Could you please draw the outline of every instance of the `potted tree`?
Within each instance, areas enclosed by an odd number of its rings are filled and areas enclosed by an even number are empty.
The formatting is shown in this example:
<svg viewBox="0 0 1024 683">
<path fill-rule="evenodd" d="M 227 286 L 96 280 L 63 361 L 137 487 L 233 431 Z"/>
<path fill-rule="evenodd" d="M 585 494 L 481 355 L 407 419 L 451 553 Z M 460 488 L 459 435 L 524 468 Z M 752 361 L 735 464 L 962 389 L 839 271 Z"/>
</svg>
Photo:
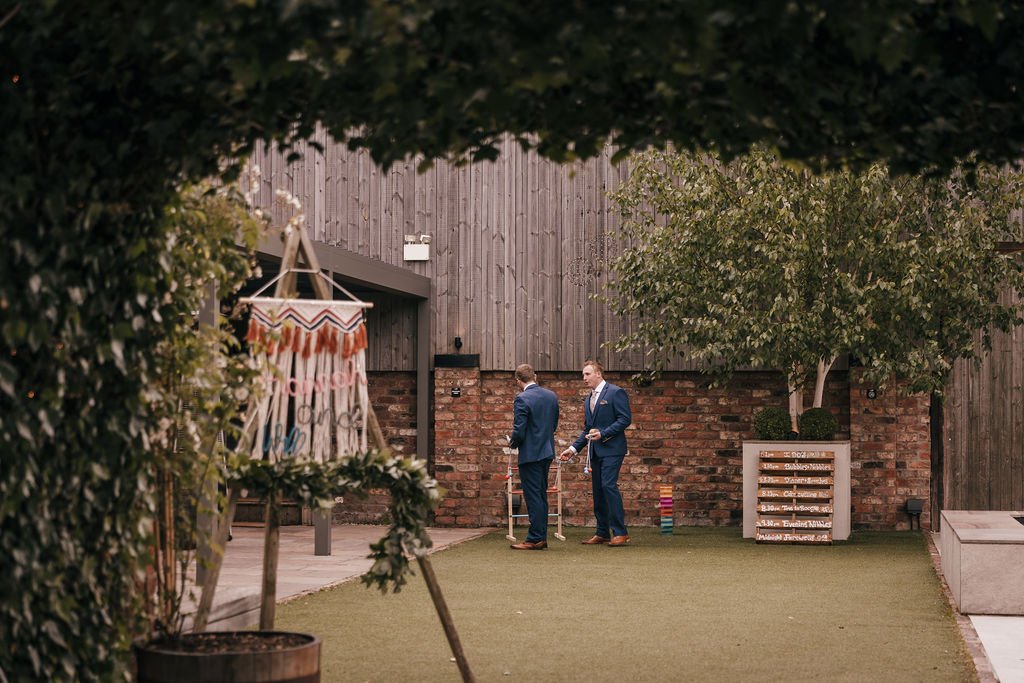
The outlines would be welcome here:
<svg viewBox="0 0 1024 683">
<path fill-rule="evenodd" d="M 211 539 L 203 539 L 213 550 L 190 633 L 186 632 L 181 598 L 193 592 L 186 579 L 187 554 L 180 554 L 177 574 L 170 556 L 177 544 L 168 541 L 179 524 L 159 526 L 154 578 L 152 619 L 149 637 L 135 646 L 138 681 L 263 681 L 319 680 L 319 641 L 314 635 L 276 632 L 273 628 L 276 599 L 278 503 L 286 497 L 314 509 L 328 510 L 337 495 L 364 495 L 369 489 L 388 489 L 393 499 L 391 524 L 385 537 L 370 548 L 375 562 L 362 580 L 369 586 L 398 590 L 407 581 L 410 555 L 418 559 L 459 667 L 467 681 L 473 679 L 425 552 L 432 545 L 424 524 L 442 494 L 421 461 L 399 455 L 387 448 L 370 406 L 362 405 L 375 448 L 358 447 L 340 458 L 321 460 L 293 457 L 252 457 L 262 451 L 252 429 L 257 409 L 269 373 L 248 355 L 230 353 L 231 336 L 213 324 L 171 341 L 165 351 L 167 390 L 154 396 L 155 407 L 164 411 L 159 440 L 163 447 L 162 466 L 168 471 L 162 481 L 199 489 L 213 477 L 224 482 L 228 494 L 214 503 L 220 520 Z M 196 310 L 202 286 L 215 278 L 223 289 L 236 290 L 250 273 L 246 249 L 236 250 L 233 243 L 241 231 L 243 244 L 251 250 L 263 221 L 249 213 L 241 194 L 219 187 L 214 191 L 187 191 L 173 216 L 196 243 L 183 246 L 182 267 L 194 269 L 193 290 L 183 296 L 183 310 Z M 259 631 L 205 633 L 227 536 L 239 492 L 244 489 L 267 501 L 266 536 Z M 315 260 L 301 227 L 302 215 L 295 212 L 286 229 L 317 273 Z M 273 334 L 252 341 L 258 349 L 261 344 L 282 345 L 281 335 Z M 193 515 L 181 526 L 197 537 Z"/>
<path fill-rule="evenodd" d="M 1011 216 L 1024 202 L 1024 177 L 1015 170 L 978 164 L 971 179 L 958 168 L 945 178 L 893 177 L 881 163 L 861 170 L 817 174 L 781 163 L 768 149 L 760 148 L 726 163 L 713 154 L 650 152 L 633 156 L 631 178 L 613 195 L 624 215 L 623 234 L 629 246 L 615 262 L 607 301 L 614 312 L 634 318 L 630 333 L 617 342 L 617 349 L 642 348 L 651 353 L 654 371 L 682 352 L 715 379 L 725 379 L 740 366 L 781 370 L 788 398 L 789 432 L 802 438 L 830 433 L 817 410 L 801 422 L 806 390 L 815 409 L 822 408 L 827 375 L 839 358 L 850 354 L 861 360 L 863 380 L 882 388 L 898 376 L 905 390 L 941 392 L 955 358 L 976 355 L 973 336 L 977 329 L 1009 329 L 1020 316 L 1018 307 L 998 303 L 1002 286 L 1022 287 L 1024 269 L 1011 255 L 997 253 L 997 243 L 1010 237 Z M 763 421 L 779 428 L 778 412 Z"/>
<path fill-rule="evenodd" d="M 824 408 L 815 407 L 804 411 L 799 418 L 799 434 L 806 440 L 818 440 L 825 441 L 832 440 L 839 428 L 838 420 L 832 412 Z"/>
<path fill-rule="evenodd" d="M 196 520 L 219 515 L 220 503 L 215 482 L 223 481 L 228 454 L 221 436 L 233 428 L 252 389 L 257 372 L 248 357 L 237 352 L 238 341 L 217 321 L 218 311 L 203 311 L 213 287 L 229 293 L 238 289 L 254 271 L 254 249 L 266 223 L 249 212 L 245 197 L 235 185 L 209 182 L 181 189 L 177 202 L 168 208 L 166 217 L 174 238 L 167 270 L 185 284 L 177 293 L 177 333 L 168 336 L 154 354 L 162 382 L 150 391 L 151 412 L 155 419 L 151 436 L 158 489 L 152 560 L 144 582 L 149 629 L 136 646 L 136 676 L 139 681 L 193 680 L 236 680 L 231 672 L 240 670 L 225 638 L 198 641 L 187 633 L 189 622 L 186 606 L 198 598 L 190 565 L 207 563 L 208 558 L 198 556 L 197 549 L 211 543 Z M 264 680 L 275 680 L 273 672 L 288 671 L 319 675 L 319 640 L 306 634 L 274 634 L 272 647 L 263 633 L 245 635 L 249 669 L 265 672 Z"/>
<path fill-rule="evenodd" d="M 786 381 L 792 432 L 797 432 L 807 390 L 814 408 L 822 407 L 826 377 L 838 358 L 850 354 L 861 360 L 864 380 L 881 389 L 900 376 L 910 391 L 941 391 L 954 359 L 977 354 L 972 335 L 979 329 L 1010 329 L 1020 317 L 1018 308 L 997 302 L 1002 286 L 1021 287 L 1024 273 L 1012 254 L 997 253 L 998 242 L 1011 238 L 1011 216 L 1024 201 L 1024 176 L 1012 169 L 979 165 L 970 179 L 958 168 L 945 178 L 894 177 L 879 163 L 864 170 L 816 174 L 784 165 L 766 148 L 727 163 L 710 154 L 651 152 L 633 156 L 631 178 L 613 195 L 624 215 L 623 234 L 630 245 L 614 263 L 607 301 L 614 312 L 635 318 L 631 332 L 616 343 L 618 349 L 643 348 L 651 353 L 654 372 L 682 352 L 715 378 L 725 378 L 740 366 L 781 369 Z"/>
<path fill-rule="evenodd" d="M 799 417 L 799 432 L 791 431 L 792 422 L 789 412 L 777 406 L 766 406 L 755 413 L 753 419 L 753 428 L 757 438 L 763 440 L 784 440 L 801 435 L 806 440 L 832 440 L 839 429 L 838 420 L 828 409 L 816 407 L 805 410 Z"/>
<path fill-rule="evenodd" d="M 248 357 L 238 352 L 238 341 L 218 321 L 218 311 L 204 311 L 214 287 L 227 294 L 237 290 L 255 270 L 254 248 L 266 225 L 262 218 L 249 212 L 246 198 L 236 185 L 208 182 L 183 188 L 165 215 L 174 237 L 167 271 L 186 285 L 176 292 L 177 330 L 160 345 L 154 357 L 163 381 L 152 389 L 149 396 L 154 421 L 151 438 L 158 485 L 152 560 L 144 582 L 149 629 L 135 646 L 137 681 L 230 680 L 243 668 L 263 672 L 261 680 L 273 681 L 280 671 L 319 675 L 319 640 L 307 634 L 251 634 L 234 638 L 247 644 L 243 654 L 232 653 L 227 636 L 198 640 L 188 632 L 190 616 L 187 607 L 198 600 L 191 566 L 201 567 L 210 561 L 196 550 L 212 543 L 196 520 L 217 515 L 223 502 L 215 483 L 224 479 L 228 453 L 221 435 L 230 432 L 253 388 L 256 370 Z M 214 552 L 223 553 L 223 546 L 213 545 Z M 239 666 L 238 658 L 251 660 Z"/>
</svg>

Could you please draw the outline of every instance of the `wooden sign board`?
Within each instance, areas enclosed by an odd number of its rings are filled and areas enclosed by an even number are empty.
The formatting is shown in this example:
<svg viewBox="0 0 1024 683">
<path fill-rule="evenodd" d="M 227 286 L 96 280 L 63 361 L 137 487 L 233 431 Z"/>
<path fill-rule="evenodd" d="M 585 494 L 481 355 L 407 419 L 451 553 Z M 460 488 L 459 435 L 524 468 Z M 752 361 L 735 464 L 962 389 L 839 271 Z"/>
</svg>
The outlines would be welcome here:
<svg viewBox="0 0 1024 683">
<path fill-rule="evenodd" d="M 769 498 L 798 499 L 807 499 L 832 500 L 833 493 L 831 489 L 758 489 L 758 499 Z"/>
<path fill-rule="evenodd" d="M 758 459 L 757 517 L 755 523 L 755 540 L 760 543 L 805 543 L 826 544 L 832 542 L 834 485 L 834 451 L 760 451 Z"/>
<path fill-rule="evenodd" d="M 755 540 L 760 543 L 784 543 L 831 544 L 832 541 L 831 534 L 802 533 L 784 532 L 763 532 L 759 530 L 756 534 Z"/>
<path fill-rule="evenodd" d="M 758 528 L 811 529 L 832 529 L 832 519 L 823 519 L 801 518 L 796 519 L 782 518 L 761 517 L 758 521 Z"/>
<path fill-rule="evenodd" d="M 763 475 L 758 478 L 758 484 L 779 485 L 791 485 L 808 486 L 812 485 L 825 486 L 833 486 L 833 481 L 832 477 L 815 476 L 767 476 Z"/>
<path fill-rule="evenodd" d="M 798 462 L 762 462 L 760 468 L 763 471 L 800 471 L 833 472 L 833 464 L 830 462 L 810 462 L 800 461 Z"/>
<path fill-rule="evenodd" d="M 771 459 L 798 460 L 834 460 L 834 453 L 831 451 L 761 451 L 760 456 L 762 460 Z"/>
<path fill-rule="evenodd" d="M 834 507 L 830 504 L 783 503 L 765 502 L 757 504 L 757 511 L 763 513 L 773 513 L 777 514 L 786 513 L 811 514 L 824 514 L 831 515 Z"/>
</svg>

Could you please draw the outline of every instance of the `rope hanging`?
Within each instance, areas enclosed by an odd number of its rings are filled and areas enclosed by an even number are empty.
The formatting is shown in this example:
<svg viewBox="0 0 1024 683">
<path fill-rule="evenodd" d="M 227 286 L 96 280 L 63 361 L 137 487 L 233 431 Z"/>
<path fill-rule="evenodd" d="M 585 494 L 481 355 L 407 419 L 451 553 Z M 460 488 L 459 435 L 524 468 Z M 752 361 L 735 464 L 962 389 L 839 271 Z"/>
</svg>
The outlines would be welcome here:
<svg viewBox="0 0 1024 683">
<path fill-rule="evenodd" d="M 366 417 L 369 408 L 365 358 L 367 341 L 364 312 L 371 304 L 358 301 L 307 300 L 252 297 L 244 300 L 252 306 L 247 339 L 251 353 L 261 367 L 264 392 L 256 410 L 257 433 L 252 443 L 250 457 L 275 462 L 285 458 L 323 463 L 367 449 Z"/>
</svg>

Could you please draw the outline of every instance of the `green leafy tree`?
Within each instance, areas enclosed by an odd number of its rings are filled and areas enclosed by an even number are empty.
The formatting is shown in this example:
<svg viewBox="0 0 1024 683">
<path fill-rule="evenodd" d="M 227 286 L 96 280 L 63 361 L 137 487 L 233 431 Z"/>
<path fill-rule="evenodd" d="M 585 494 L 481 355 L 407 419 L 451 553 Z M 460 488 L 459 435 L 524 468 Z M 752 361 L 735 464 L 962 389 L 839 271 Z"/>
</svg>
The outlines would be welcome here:
<svg viewBox="0 0 1024 683">
<path fill-rule="evenodd" d="M 635 331 L 618 342 L 619 348 L 642 347 L 656 354 L 655 369 L 676 354 L 686 353 L 711 373 L 727 374 L 745 365 L 783 370 L 789 386 L 792 427 L 796 432 L 804 387 L 814 382 L 814 407 L 820 407 L 827 373 L 840 353 L 854 354 L 864 362 L 866 378 L 882 387 L 893 375 L 907 378 L 911 391 L 941 391 L 955 359 L 973 357 L 978 351 L 972 340 L 976 330 L 1007 329 L 1021 322 L 1021 307 L 997 303 L 1001 287 L 1024 290 L 1024 264 L 1013 256 L 996 253 L 997 242 L 1008 238 L 1024 204 L 1024 176 L 1017 170 L 980 165 L 971 184 L 959 168 L 942 180 L 892 176 L 878 163 L 859 173 L 848 171 L 819 174 L 788 167 L 764 149 L 725 164 L 713 155 L 652 152 L 636 156 L 631 178 L 613 195 L 625 215 L 624 232 L 631 245 L 613 265 L 612 310 L 639 318 Z"/>
<path fill-rule="evenodd" d="M 215 516 L 218 511 L 217 483 L 226 479 L 223 471 L 227 456 L 220 435 L 233 433 L 245 402 L 250 399 L 259 372 L 235 338 L 228 323 L 218 324 L 221 312 L 213 311 L 204 322 L 200 313 L 213 289 L 227 298 L 237 291 L 255 270 L 255 247 L 267 224 L 249 211 L 249 202 L 237 186 L 206 182 L 186 187 L 166 212 L 171 229 L 167 255 L 172 265 L 168 272 L 183 289 L 170 299 L 179 305 L 173 321 L 177 331 L 157 344 L 152 361 L 161 382 L 146 389 L 150 418 L 148 429 L 157 483 L 156 490 L 152 581 L 147 583 L 147 611 L 154 636 L 180 633 L 184 625 L 183 600 L 193 592 L 186 571 L 198 544 L 211 542 L 197 526 L 197 512 Z"/>
<path fill-rule="evenodd" d="M 1006 4 L 965 0 L 872 0 L 856 3 L 767 1 L 591 3 L 429 0 L 397 3 L 366 2 L 366 14 L 316 33 L 303 44 L 303 55 L 322 71 L 326 101 L 315 112 L 339 136 L 346 113 L 364 127 L 352 143 L 368 145 L 380 162 L 422 152 L 427 158 L 470 149 L 477 157 L 492 158 L 498 153 L 491 142 L 506 129 L 551 158 L 562 160 L 594 156 L 610 141 L 622 152 L 671 142 L 678 148 L 714 148 L 727 157 L 744 153 L 754 142 L 767 141 L 787 157 L 828 164 L 845 161 L 863 165 L 882 158 L 897 170 L 945 169 L 974 151 L 990 162 L 1021 158 L 1019 113 L 1024 95 L 1019 88 L 1024 62 L 1024 13 Z M 319 5 L 293 2 L 296 15 L 317 14 Z"/>
<path fill-rule="evenodd" d="M 1024 71 L 1024 16 L 1014 8 L 985 2 L 894 0 L 842 4 L 818 2 L 668 2 L 647 4 L 427 0 L 331 2 L 308 0 L 181 0 L 134 4 L 113 0 L 20 0 L 0 7 L 0 128 L 5 135 L 0 195 L 0 555 L 6 559 L 0 590 L 0 670 L 7 678 L 109 680 L 123 671 L 137 606 L 132 574 L 145 551 L 154 460 L 149 430 L 155 418 L 146 393 L 163 378 L 156 350 L 176 333 L 185 282 L 176 274 L 166 213 L 183 185 L 222 173 L 237 173 L 235 161 L 260 141 L 305 138 L 321 120 L 337 138 L 368 148 L 382 164 L 413 154 L 494 156 L 502 130 L 557 160 L 592 156 L 611 139 L 624 151 L 672 141 L 678 148 L 715 148 L 728 157 L 763 139 L 789 157 L 829 165 L 885 159 L 898 169 L 947 169 L 972 150 L 989 162 L 1021 158 L 1024 133 L 1019 125 Z"/>
</svg>

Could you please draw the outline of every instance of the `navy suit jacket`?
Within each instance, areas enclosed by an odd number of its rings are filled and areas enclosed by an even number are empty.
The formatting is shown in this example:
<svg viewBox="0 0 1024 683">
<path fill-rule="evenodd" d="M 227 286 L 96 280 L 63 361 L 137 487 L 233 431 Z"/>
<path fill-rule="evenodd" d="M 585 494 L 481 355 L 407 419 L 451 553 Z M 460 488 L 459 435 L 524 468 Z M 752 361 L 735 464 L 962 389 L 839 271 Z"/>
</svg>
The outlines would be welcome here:
<svg viewBox="0 0 1024 683">
<path fill-rule="evenodd" d="M 559 408 L 556 394 L 533 383 L 515 397 L 514 404 L 514 421 L 509 443 L 510 447 L 519 449 L 518 461 L 520 464 L 554 458 L 555 453 L 554 435 L 558 425 L 559 415 Z"/>
<path fill-rule="evenodd" d="M 578 453 L 588 443 L 593 457 L 608 456 L 624 456 L 628 451 L 625 430 L 631 423 L 631 412 L 628 396 L 625 390 L 616 385 L 606 382 L 599 396 L 596 408 L 592 413 L 590 407 L 590 395 L 584 398 L 585 423 L 582 432 L 572 445 Z M 600 439 L 595 441 L 587 441 L 586 434 L 594 427 L 600 430 L 602 435 Z"/>
</svg>

